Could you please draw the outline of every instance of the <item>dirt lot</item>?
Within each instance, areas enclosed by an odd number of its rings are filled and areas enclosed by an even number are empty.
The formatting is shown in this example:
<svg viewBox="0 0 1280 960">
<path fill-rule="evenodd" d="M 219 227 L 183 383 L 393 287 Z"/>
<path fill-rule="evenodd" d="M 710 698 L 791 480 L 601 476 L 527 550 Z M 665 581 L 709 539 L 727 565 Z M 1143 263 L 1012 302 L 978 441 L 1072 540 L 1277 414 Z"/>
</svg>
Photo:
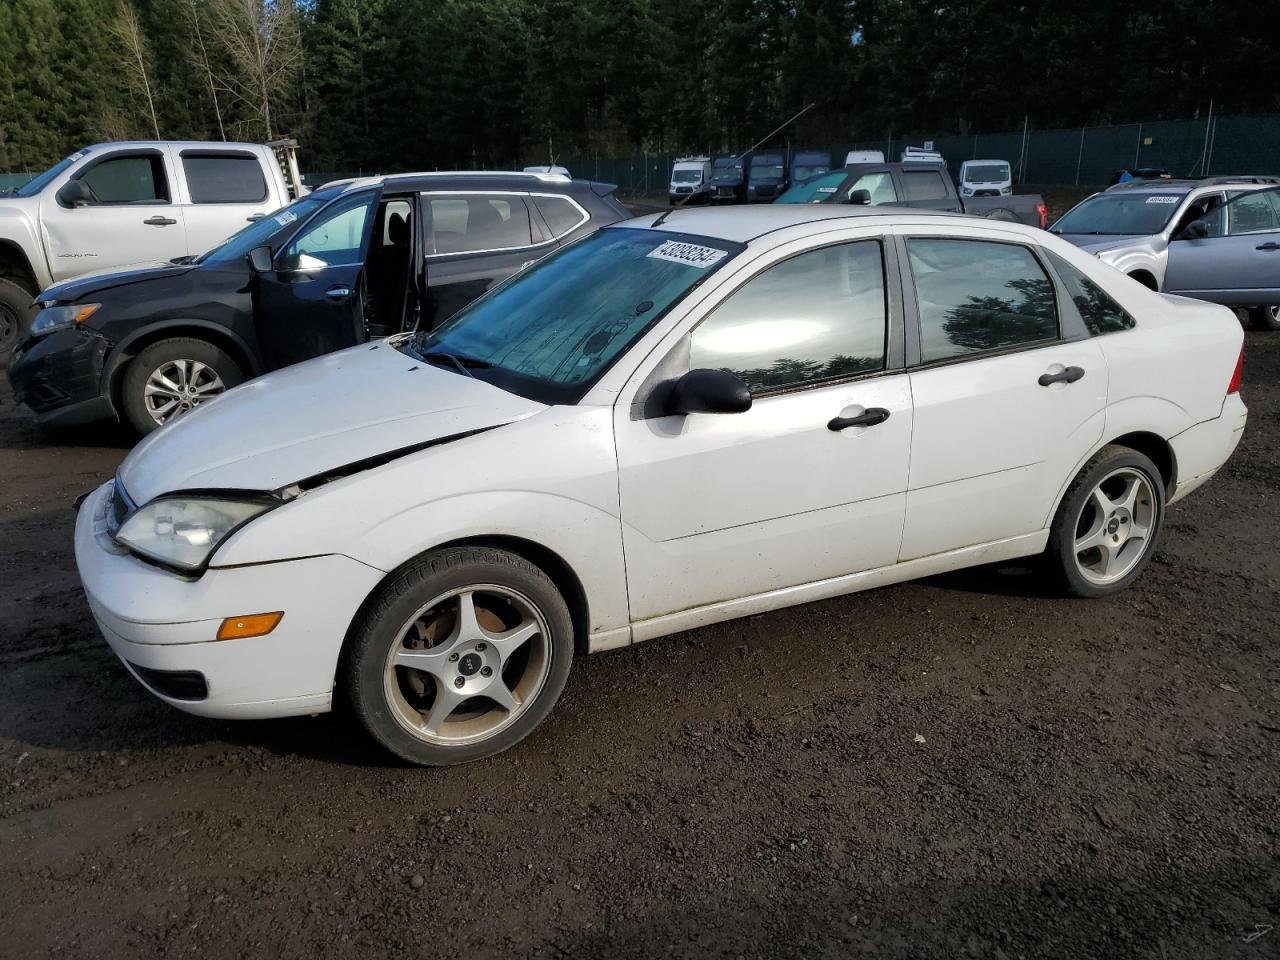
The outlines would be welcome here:
<svg viewBox="0 0 1280 960">
<path fill-rule="evenodd" d="M 1162 551 L 1137 587 L 1108 602 L 1056 600 L 1024 569 L 981 569 L 705 629 L 578 663 L 553 718 L 523 745 L 493 760 L 446 770 L 403 769 L 377 754 L 342 716 L 235 724 L 187 718 L 148 697 L 100 643 L 77 585 L 71 557 L 72 498 L 112 474 L 128 439 L 107 429 L 59 439 L 40 436 L 4 391 L 0 402 L 0 957 L 217 957 L 958 957 L 1277 957 L 1280 946 L 1280 337 L 1250 334 L 1245 379 L 1252 422 L 1225 474 L 1171 512 Z"/>
</svg>

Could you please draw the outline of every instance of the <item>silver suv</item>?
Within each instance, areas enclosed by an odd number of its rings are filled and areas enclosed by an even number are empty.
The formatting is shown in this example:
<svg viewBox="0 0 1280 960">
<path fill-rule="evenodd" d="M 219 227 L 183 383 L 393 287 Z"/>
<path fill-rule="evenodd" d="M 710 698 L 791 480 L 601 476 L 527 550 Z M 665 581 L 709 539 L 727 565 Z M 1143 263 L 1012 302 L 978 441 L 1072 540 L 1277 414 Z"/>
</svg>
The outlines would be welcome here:
<svg viewBox="0 0 1280 960">
<path fill-rule="evenodd" d="M 1252 176 L 1220 177 L 1192 180 L 1145 180 L 1116 185 L 1077 204 L 1050 228 L 1054 232 L 1154 290 L 1186 295 L 1249 309 L 1256 325 L 1269 329 L 1280 329 L 1280 251 L 1280 195 L 1280 177 Z M 1236 248 L 1240 243 L 1215 243 L 1239 235 L 1249 248 L 1245 257 Z M 1270 191 L 1266 197 L 1251 198 L 1242 209 L 1237 198 L 1260 191 Z"/>
</svg>

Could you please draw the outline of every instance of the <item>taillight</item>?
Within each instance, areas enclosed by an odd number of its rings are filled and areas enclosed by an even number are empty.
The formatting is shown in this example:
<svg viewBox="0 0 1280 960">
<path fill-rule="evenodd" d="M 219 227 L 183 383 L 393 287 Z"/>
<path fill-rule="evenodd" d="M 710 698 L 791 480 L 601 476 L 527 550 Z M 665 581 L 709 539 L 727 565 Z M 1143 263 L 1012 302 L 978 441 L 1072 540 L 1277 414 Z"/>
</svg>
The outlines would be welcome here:
<svg viewBox="0 0 1280 960">
<path fill-rule="evenodd" d="M 1047 225 L 1047 205 L 1041 202 L 1036 208 L 1039 220 L 1039 226 L 1041 229 L 1045 229 Z"/>
<path fill-rule="evenodd" d="M 1242 375 L 1244 349 L 1242 345 L 1233 374 L 1229 382 L 1227 390 L 1228 395 L 1238 392 L 1240 386 Z"/>
</svg>

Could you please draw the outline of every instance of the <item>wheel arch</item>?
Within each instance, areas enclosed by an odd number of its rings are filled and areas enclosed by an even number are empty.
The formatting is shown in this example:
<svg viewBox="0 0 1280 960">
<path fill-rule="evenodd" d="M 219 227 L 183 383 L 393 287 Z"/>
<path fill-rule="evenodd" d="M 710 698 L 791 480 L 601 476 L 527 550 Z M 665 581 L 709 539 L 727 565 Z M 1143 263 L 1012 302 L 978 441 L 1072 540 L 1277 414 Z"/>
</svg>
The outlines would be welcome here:
<svg viewBox="0 0 1280 960">
<path fill-rule="evenodd" d="M 383 585 L 429 554 L 443 550 L 464 547 L 481 547 L 504 550 L 521 557 L 534 565 L 550 578 L 568 606 L 574 630 L 574 654 L 581 657 L 589 652 L 590 612 L 586 592 L 580 577 L 568 562 L 555 551 L 532 540 L 512 535 L 481 535 L 464 537 L 436 544 L 419 552 L 388 572 L 372 587 L 353 617 L 343 644 L 344 650 Z"/>
<path fill-rule="evenodd" d="M 1071 485 L 1082 469 L 1105 447 L 1113 445 L 1123 446 L 1141 453 L 1151 459 L 1159 471 L 1166 500 L 1172 497 L 1177 485 L 1177 457 L 1171 445 L 1161 434 L 1145 429 L 1136 429 L 1114 436 L 1108 436 L 1090 449 L 1074 466 L 1069 475 L 1064 478 L 1045 522 L 1047 526 L 1052 524 Z"/>
<path fill-rule="evenodd" d="M 228 353 L 249 379 L 261 373 L 261 367 L 251 347 L 235 332 L 222 325 L 199 319 L 175 319 L 149 325 L 128 335 L 112 349 L 103 372 L 103 393 L 111 398 L 113 403 L 119 405 L 123 373 L 130 360 L 147 347 L 162 340 L 185 337 L 203 340 Z"/>
<path fill-rule="evenodd" d="M 28 258 L 23 250 L 14 242 L 7 240 L 0 240 L 0 277 L 16 283 L 28 291 L 33 298 L 39 293 L 39 284 Z"/>
<path fill-rule="evenodd" d="M 1145 268 L 1135 268 L 1127 272 L 1127 275 L 1152 291 L 1159 292 L 1159 283 L 1153 272 Z"/>
</svg>

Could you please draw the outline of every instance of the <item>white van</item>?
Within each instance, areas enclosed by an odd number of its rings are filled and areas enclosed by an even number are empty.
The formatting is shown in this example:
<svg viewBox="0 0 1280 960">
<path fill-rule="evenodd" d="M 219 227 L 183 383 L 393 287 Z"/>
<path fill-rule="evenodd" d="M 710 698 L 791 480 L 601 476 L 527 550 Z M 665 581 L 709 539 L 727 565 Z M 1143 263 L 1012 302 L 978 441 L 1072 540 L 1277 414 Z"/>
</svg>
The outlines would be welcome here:
<svg viewBox="0 0 1280 960">
<path fill-rule="evenodd" d="M 865 163 L 883 163 L 885 159 L 883 152 L 878 150 L 854 150 L 847 153 L 845 161 L 846 166 Z"/>
<path fill-rule="evenodd" d="M 1009 162 L 1002 160 L 967 160 L 962 163 L 959 171 L 960 191 L 961 197 L 984 196 L 1006 196 L 1012 194 L 1011 168 Z"/>
<path fill-rule="evenodd" d="M 915 162 L 928 163 L 944 163 L 945 161 L 941 153 L 933 149 L 931 141 L 923 147 L 917 147 L 907 146 L 902 152 L 900 157 L 901 163 L 911 163 Z"/>
<path fill-rule="evenodd" d="M 709 200 L 711 193 L 711 159 L 706 156 L 678 158 L 673 165 L 669 187 L 669 205 L 705 202 Z"/>
</svg>

